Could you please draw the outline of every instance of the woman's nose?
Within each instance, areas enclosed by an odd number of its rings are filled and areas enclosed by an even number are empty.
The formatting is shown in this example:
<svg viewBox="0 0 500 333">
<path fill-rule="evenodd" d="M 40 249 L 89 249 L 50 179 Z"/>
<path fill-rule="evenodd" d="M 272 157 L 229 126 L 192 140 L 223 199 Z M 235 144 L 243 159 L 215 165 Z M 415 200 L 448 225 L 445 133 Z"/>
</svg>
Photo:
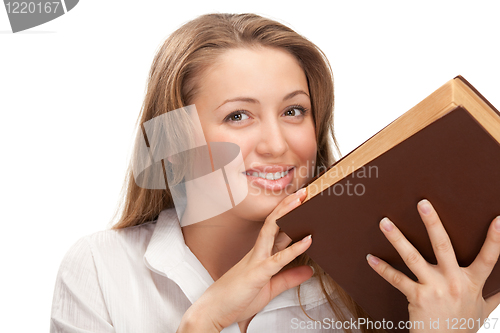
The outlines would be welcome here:
<svg viewBox="0 0 500 333">
<path fill-rule="evenodd" d="M 260 137 L 256 149 L 257 153 L 271 157 L 278 157 L 282 155 L 287 151 L 288 147 L 287 141 L 282 128 L 280 127 L 278 118 L 271 120 L 266 120 L 261 123 L 260 130 Z"/>
</svg>

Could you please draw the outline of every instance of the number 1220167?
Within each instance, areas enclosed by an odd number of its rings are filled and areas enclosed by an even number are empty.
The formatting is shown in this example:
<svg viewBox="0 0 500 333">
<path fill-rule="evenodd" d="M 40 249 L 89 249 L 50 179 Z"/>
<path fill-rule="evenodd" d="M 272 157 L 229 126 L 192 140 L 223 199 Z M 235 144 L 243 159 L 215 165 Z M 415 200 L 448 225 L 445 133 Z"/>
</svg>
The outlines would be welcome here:
<svg viewBox="0 0 500 333">
<path fill-rule="evenodd" d="M 56 13 L 58 7 L 60 3 L 58 2 L 45 2 L 42 6 L 42 2 L 34 3 L 36 2 L 6 2 L 5 5 L 9 14 L 12 13 L 20 14 L 27 13 L 25 14 L 32 13 Z"/>
</svg>

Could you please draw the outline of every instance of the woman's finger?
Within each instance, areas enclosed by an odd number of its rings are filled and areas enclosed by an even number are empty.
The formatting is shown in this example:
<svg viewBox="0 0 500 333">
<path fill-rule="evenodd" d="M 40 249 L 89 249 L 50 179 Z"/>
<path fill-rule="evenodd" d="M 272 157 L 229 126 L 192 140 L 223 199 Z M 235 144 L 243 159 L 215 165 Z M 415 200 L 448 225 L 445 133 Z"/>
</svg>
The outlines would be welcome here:
<svg viewBox="0 0 500 333">
<path fill-rule="evenodd" d="M 301 202 L 305 199 L 307 190 L 307 188 L 303 188 L 286 197 L 273 211 L 271 215 L 273 215 L 275 219 L 276 220 L 290 211 L 289 207 L 295 202 Z"/>
<path fill-rule="evenodd" d="M 429 274 L 430 268 L 429 263 L 423 258 L 416 248 L 412 245 L 395 225 L 386 217 L 380 221 L 380 228 L 399 254 L 407 266 L 421 282 L 425 282 L 431 274 Z"/>
<path fill-rule="evenodd" d="M 460 268 L 457 262 L 454 250 L 448 235 L 437 213 L 428 200 L 424 199 L 419 202 L 417 206 L 420 215 L 423 221 L 427 231 L 439 266 L 442 267 L 445 272 L 454 273 L 458 272 Z"/>
<path fill-rule="evenodd" d="M 285 266 L 298 256 L 306 251 L 312 243 L 312 239 L 311 235 L 305 237 L 301 240 L 293 244 L 285 249 L 281 251 L 276 253 L 268 258 L 265 262 L 263 267 L 266 274 L 270 275 L 274 275 L 278 272 Z"/>
<path fill-rule="evenodd" d="M 283 292 L 289 289 L 297 286 L 311 278 L 313 274 L 312 268 L 308 266 L 300 266 L 298 267 L 291 268 L 279 273 L 272 277 L 270 281 L 271 285 L 271 294 L 270 298 L 273 299 L 274 298 Z"/>
<path fill-rule="evenodd" d="M 479 253 L 472 264 L 467 269 L 468 273 L 475 283 L 482 286 L 490 274 L 498 259 L 500 254 L 500 215 L 494 219 L 489 228 L 486 239 Z"/>
<path fill-rule="evenodd" d="M 256 241 L 255 250 L 256 255 L 266 258 L 270 256 L 273 250 L 275 240 L 279 232 L 279 228 L 276 223 L 276 219 L 298 206 L 305 197 L 305 188 L 292 194 L 284 199 L 280 203 L 266 219 Z"/>
<path fill-rule="evenodd" d="M 407 277 L 406 275 L 395 269 L 387 263 L 379 258 L 370 254 L 367 255 L 367 260 L 370 266 L 383 278 L 393 286 L 400 291 L 406 296 L 408 297 L 412 292 L 417 285 L 414 281 Z"/>
<path fill-rule="evenodd" d="M 285 232 L 282 231 L 281 230 L 275 240 L 272 255 L 273 255 L 278 252 L 283 250 L 284 249 L 290 244 L 292 240 Z"/>
</svg>

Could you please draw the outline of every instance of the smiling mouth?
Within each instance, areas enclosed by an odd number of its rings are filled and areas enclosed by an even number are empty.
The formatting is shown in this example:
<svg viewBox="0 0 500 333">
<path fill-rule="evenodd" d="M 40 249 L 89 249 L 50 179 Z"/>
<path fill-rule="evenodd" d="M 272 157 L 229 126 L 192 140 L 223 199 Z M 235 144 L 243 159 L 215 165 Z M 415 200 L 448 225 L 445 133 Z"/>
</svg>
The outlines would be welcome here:
<svg viewBox="0 0 500 333">
<path fill-rule="evenodd" d="M 284 189 L 291 184 L 293 178 L 295 167 L 293 167 L 288 170 L 279 172 L 279 171 L 272 173 L 267 173 L 250 170 L 242 173 L 249 179 L 249 181 L 253 184 L 265 189 L 275 191 L 279 191 Z"/>
<path fill-rule="evenodd" d="M 245 172 L 246 175 L 249 176 L 260 178 L 268 180 L 277 180 L 282 178 L 286 176 L 293 168 L 282 172 L 268 173 L 252 171 Z"/>
</svg>

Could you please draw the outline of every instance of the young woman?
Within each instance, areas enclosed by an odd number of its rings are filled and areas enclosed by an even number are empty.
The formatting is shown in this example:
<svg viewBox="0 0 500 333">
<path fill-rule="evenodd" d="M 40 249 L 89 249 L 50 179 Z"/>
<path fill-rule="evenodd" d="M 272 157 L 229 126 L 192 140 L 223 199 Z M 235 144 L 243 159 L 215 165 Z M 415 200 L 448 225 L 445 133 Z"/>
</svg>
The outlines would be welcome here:
<svg viewBox="0 0 500 333">
<path fill-rule="evenodd" d="M 240 174 L 248 184 L 248 193 L 243 201 L 231 209 L 197 223 L 185 224 L 182 219 L 203 207 L 203 202 L 191 200 L 189 190 L 184 215 L 177 217 L 170 189 L 150 189 L 138 186 L 131 165 L 126 182 L 126 193 L 120 219 L 113 228 L 80 239 L 70 250 L 63 261 L 57 279 L 52 309 L 51 332 L 294 332 L 373 331 L 360 327 L 344 326 L 345 330 L 336 330 L 333 322 L 366 316 L 362 310 L 304 253 L 314 240 L 309 237 L 288 247 L 291 240 L 275 224 L 276 219 L 300 204 L 305 197 L 305 189 L 298 190 L 320 171 L 334 162 L 332 150 L 336 145 L 333 129 L 333 83 L 330 67 L 325 56 L 315 45 L 282 24 L 253 14 L 212 14 L 202 16 L 182 26 L 167 39 L 155 57 L 150 74 L 147 92 L 140 118 L 140 125 L 167 112 L 191 105 L 196 107 L 206 142 L 230 142 L 239 145 L 246 170 Z M 459 268 L 449 240 L 436 213 L 429 202 L 423 200 L 417 207 L 429 234 L 438 262 L 435 266 L 426 262 L 390 221 L 381 220 L 381 229 L 420 281 L 416 283 L 374 256 L 368 256 L 368 265 L 408 297 L 410 320 L 458 318 L 484 319 L 500 303 L 500 293 L 484 301 L 481 295 L 482 286 L 497 260 L 500 250 L 500 218 L 494 219 L 482 250 L 472 265 L 466 268 Z M 164 159 L 164 170 L 176 169 L 171 160 Z M 305 323 L 320 320 L 323 324 L 312 328 Z M 138 138 L 143 138 L 142 125 L 138 130 Z M 428 327 L 418 332 L 433 331 Z"/>
</svg>

